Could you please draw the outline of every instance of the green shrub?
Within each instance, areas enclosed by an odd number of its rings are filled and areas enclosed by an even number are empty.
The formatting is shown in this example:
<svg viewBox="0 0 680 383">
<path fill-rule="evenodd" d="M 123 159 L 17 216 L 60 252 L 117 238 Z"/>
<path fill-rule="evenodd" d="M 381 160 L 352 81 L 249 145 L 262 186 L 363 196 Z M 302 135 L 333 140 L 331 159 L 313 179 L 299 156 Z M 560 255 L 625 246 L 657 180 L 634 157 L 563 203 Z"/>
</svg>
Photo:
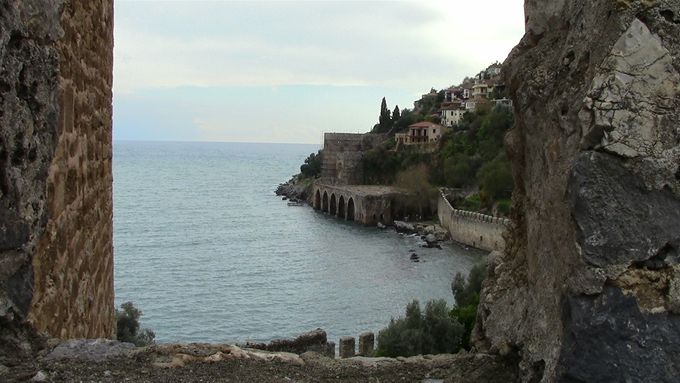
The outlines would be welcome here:
<svg viewBox="0 0 680 383">
<path fill-rule="evenodd" d="M 406 191 L 406 193 L 397 197 L 398 202 L 410 212 L 417 212 L 421 219 L 431 212 L 436 203 L 438 192 L 429 182 L 428 177 L 428 167 L 424 164 L 420 164 L 409 168 L 397 174 L 394 185 Z"/>
<path fill-rule="evenodd" d="M 117 335 L 117 339 L 122 342 L 128 342 L 133 343 L 137 346 L 146 346 L 154 343 L 155 333 L 147 328 L 140 331 L 139 319 L 142 315 L 142 311 L 135 307 L 132 302 L 126 302 L 121 305 L 121 310 L 116 309 Z"/>
<path fill-rule="evenodd" d="M 497 202 L 497 209 L 500 214 L 504 216 L 508 216 L 510 214 L 510 210 L 512 205 L 512 201 L 509 199 L 502 199 Z"/>
<path fill-rule="evenodd" d="M 476 177 L 479 179 L 480 187 L 490 198 L 492 201 L 497 199 L 510 197 L 513 187 L 513 182 L 510 164 L 504 153 L 500 153 L 491 161 L 484 164 L 479 170 Z"/>
<path fill-rule="evenodd" d="M 450 311 L 444 300 L 434 300 L 427 303 L 423 313 L 419 303 L 416 299 L 407 305 L 405 316 L 396 319 L 392 318 L 389 325 L 378 333 L 376 356 L 407 356 L 442 353 L 456 353 L 461 347 L 470 350 L 470 336 L 476 320 L 476 315 L 479 302 L 482 283 L 486 275 L 486 266 L 483 262 L 472 268 L 466 279 L 461 273 L 457 273 L 452 282 L 451 287 L 456 303 Z"/>
<path fill-rule="evenodd" d="M 470 159 L 470 157 L 463 153 L 445 159 L 444 166 L 445 178 L 446 186 L 451 187 L 462 187 L 470 182 L 471 177 L 475 174 Z"/>
<path fill-rule="evenodd" d="M 481 196 L 478 194 L 473 194 L 465 199 L 458 208 L 469 211 L 480 211 L 482 207 L 482 203 Z"/>
<path fill-rule="evenodd" d="M 451 286 L 452 292 L 456 300 L 456 304 L 449 314 L 451 319 L 462 324 L 464 328 L 464 331 L 461 344 L 463 348 L 470 350 L 470 336 L 476 320 L 476 315 L 479 302 L 482 283 L 486 275 L 486 265 L 481 263 L 472 268 L 466 280 L 461 273 L 457 273 L 452 282 Z"/>
<path fill-rule="evenodd" d="M 322 160 L 322 150 L 319 150 L 316 154 L 312 153 L 305 159 L 304 164 L 300 166 L 300 171 L 301 175 L 305 178 L 317 177 L 321 174 Z"/>
<path fill-rule="evenodd" d="M 440 299 L 427 302 L 424 313 L 422 312 L 418 301 L 414 300 L 406 306 L 406 316 L 391 320 L 389 325 L 378 333 L 378 343 L 376 355 L 393 357 L 400 356 L 410 356 L 423 354 L 456 353 L 460 348 L 464 330 L 463 326 L 451 317 L 445 301 Z"/>
</svg>

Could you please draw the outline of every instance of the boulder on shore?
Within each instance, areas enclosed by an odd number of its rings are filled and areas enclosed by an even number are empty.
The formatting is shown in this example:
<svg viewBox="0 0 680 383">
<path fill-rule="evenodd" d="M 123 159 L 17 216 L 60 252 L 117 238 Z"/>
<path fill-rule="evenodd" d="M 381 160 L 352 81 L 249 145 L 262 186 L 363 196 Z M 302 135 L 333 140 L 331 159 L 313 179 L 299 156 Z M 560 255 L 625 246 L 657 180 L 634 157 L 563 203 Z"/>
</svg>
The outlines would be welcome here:
<svg viewBox="0 0 680 383">
<path fill-rule="evenodd" d="M 411 224 L 403 221 L 394 221 L 393 223 L 396 231 L 402 233 L 415 233 L 416 231 L 415 227 Z"/>
<path fill-rule="evenodd" d="M 314 351 L 331 357 L 335 357 L 335 347 L 333 343 L 327 342 L 327 333 L 323 330 L 319 328 L 315 330 L 304 333 L 293 339 L 280 339 L 274 340 L 269 343 L 246 343 L 244 347 L 276 352 L 286 352 L 300 354 L 310 351 Z"/>
</svg>

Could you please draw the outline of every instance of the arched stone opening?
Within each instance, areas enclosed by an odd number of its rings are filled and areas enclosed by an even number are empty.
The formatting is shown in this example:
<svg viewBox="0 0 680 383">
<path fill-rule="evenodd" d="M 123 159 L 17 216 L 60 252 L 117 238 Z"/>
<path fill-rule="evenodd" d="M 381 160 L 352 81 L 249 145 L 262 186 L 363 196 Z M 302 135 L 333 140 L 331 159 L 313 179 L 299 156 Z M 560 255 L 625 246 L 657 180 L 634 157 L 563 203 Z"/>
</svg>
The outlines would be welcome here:
<svg viewBox="0 0 680 383">
<path fill-rule="evenodd" d="M 337 203 L 335 194 L 331 194 L 330 202 L 330 206 L 329 213 L 332 215 L 336 215 L 337 211 Z"/>
<path fill-rule="evenodd" d="M 345 219 L 352 221 L 354 220 L 355 211 L 355 207 L 354 203 L 353 198 L 350 197 L 348 200 L 347 205 L 347 215 L 346 213 L 347 218 Z"/>
<path fill-rule="evenodd" d="M 328 195 L 326 191 L 324 191 L 322 199 L 322 211 L 327 212 L 328 210 Z"/>
<path fill-rule="evenodd" d="M 317 189 L 314 200 L 313 207 L 318 210 L 319 209 L 321 208 L 321 197 L 320 190 Z"/>
<path fill-rule="evenodd" d="M 338 217 L 343 218 L 341 219 L 346 219 L 346 215 L 345 202 L 344 196 L 340 196 L 339 200 L 338 201 Z"/>
</svg>

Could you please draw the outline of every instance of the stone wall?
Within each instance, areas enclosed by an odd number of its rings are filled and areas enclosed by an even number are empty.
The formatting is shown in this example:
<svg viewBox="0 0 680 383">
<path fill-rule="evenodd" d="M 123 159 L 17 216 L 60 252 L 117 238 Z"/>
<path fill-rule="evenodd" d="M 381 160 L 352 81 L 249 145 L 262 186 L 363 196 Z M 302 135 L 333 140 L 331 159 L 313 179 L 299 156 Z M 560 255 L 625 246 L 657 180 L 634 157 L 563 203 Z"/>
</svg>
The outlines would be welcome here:
<svg viewBox="0 0 680 383">
<path fill-rule="evenodd" d="M 387 138 L 381 134 L 360 134 L 338 133 L 326 133 L 324 136 L 324 146 L 322 158 L 322 172 L 321 177 L 325 184 L 356 185 L 364 183 L 363 171 L 359 165 L 365 151 L 375 147 Z"/>
<path fill-rule="evenodd" d="M 112 223 L 111 129 L 113 9 L 111 0 L 75 1 L 16 0 L 0 2 L 0 139 L 0 318 L 16 326 L 28 320 L 37 330 L 61 337 L 110 337 L 114 334 Z"/>
<path fill-rule="evenodd" d="M 523 381 L 640 381 L 672 382 L 680 375 L 680 182 L 680 1 L 542 1 L 526 0 L 526 35 L 504 63 L 504 74 L 515 108 L 515 127 L 506 138 L 515 183 L 511 229 L 505 251 L 493 258 L 482 292 L 475 335 L 477 350 L 520 354 Z"/>
<path fill-rule="evenodd" d="M 505 242 L 504 235 L 510 222 L 508 219 L 500 218 L 473 212 L 455 209 L 451 205 L 442 191 L 438 199 L 438 216 L 440 225 L 450 233 L 452 239 L 463 244 L 477 248 L 490 251 L 502 251 L 505 246 Z"/>
</svg>

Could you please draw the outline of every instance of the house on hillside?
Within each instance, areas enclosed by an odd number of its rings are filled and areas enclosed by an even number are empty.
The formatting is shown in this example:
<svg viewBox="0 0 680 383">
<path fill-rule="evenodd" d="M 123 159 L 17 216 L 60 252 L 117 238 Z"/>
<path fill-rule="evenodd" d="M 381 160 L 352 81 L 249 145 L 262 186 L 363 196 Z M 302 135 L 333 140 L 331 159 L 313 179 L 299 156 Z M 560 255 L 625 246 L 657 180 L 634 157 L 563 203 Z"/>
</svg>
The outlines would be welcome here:
<svg viewBox="0 0 680 383">
<path fill-rule="evenodd" d="M 477 102 L 469 100 L 465 102 L 465 109 L 466 111 L 475 112 L 477 104 Z"/>
<path fill-rule="evenodd" d="M 456 86 L 458 87 L 451 87 L 445 90 L 444 96 L 444 103 L 453 102 L 457 100 L 460 100 L 465 98 L 465 93 L 466 89 L 465 88 L 461 86 Z M 467 89 L 468 93 L 468 98 L 469 96 L 469 89 Z"/>
<path fill-rule="evenodd" d="M 458 124 L 462 118 L 463 115 L 466 111 L 465 102 L 454 102 L 442 104 L 441 111 L 441 124 L 446 127 L 452 127 Z"/>
<path fill-rule="evenodd" d="M 403 145 L 416 145 L 433 144 L 438 142 L 446 129 L 444 126 L 430 122 L 419 122 L 409 126 L 409 131 L 405 133 L 398 133 L 394 135 L 398 146 Z"/>
<path fill-rule="evenodd" d="M 472 98 L 477 99 L 482 99 L 480 98 L 488 99 L 495 88 L 495 82 L 491 80 L 477 80 L 475 84 L 472 89 Z"/>
</svg>

